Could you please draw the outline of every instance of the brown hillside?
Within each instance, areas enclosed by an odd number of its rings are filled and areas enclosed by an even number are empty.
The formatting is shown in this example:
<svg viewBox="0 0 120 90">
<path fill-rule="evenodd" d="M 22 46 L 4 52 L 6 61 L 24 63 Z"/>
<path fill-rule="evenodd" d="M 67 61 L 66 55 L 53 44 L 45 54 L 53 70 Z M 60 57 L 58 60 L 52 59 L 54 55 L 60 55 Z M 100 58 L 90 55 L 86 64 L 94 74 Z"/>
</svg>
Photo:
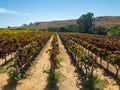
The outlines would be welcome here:
<svg viewBox="0 0 120 90">
<path fill-rule="evenodd" d="M 95 24 L 98 26 L 107 26 L 116 25 L 120 25 L 120 16 L 115 16 L 117 17 L 113 16 L 103 16 L 99 17 L 96 17 L 95 20 Z"/>
<path fill-rule="evenodd" d="M 58 27 L 70 25 L 76 24 L 76 20 L 78 19 L 74 19 L 70 20 L 65 20 L 55 21 L 43 22 L 39 22 L 28 24 L 30 25 L 21 26 L 21 28 L 39 28 L 42 29 L 40 28 L 44 29 L 42 28 L 54 27 Z M 99 16 L 101 17 L 96 17 L 95 20 L 95 24 L 98 26 L 107 26 L 116 25 L 120 25 L 120 16 Z"/>
<path fill-rule="evenodd" d="M 68 25 L 76 24 L 76 20 L 60 20 L 62 21 L 57 21 L 43 22 L 38 22 L 24 26 L 21 27 L 23 28 L 42 28 L 55 27 L 67 26 Z"/>
</svg>

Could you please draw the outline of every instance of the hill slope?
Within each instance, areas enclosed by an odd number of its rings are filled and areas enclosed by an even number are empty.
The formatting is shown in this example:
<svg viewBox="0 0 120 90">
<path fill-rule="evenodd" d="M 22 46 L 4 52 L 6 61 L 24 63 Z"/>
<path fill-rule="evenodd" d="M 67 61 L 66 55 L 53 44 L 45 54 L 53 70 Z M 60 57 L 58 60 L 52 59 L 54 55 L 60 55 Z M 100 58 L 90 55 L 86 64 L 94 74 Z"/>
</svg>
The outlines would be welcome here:
<svg viewBox="0 0 120 90">
<path fill-rule="evenodd" d="M 102 16 L 100 17 L 96 17 L 95 20 L 95 24 L 99 26 L 107 26 L 116 25 L 120 25 L 120 16 Z"/>
<path fill-rule="evenodd" d="M 54 27 L 58 27 L 65 26 L 69 25 L 76 24 L 76 20 L 59 20 L 61 21 L 57 21 L 43 22 L 38 22 L 31 24 L 23 26 L 21 27 L 24 28 L 41 28 L 44 29 L 42 28 Z"/>
<path fill-rule="evenodd" d="M 71 20 L 66 20 L 54 21 L 44 22 L 40 22 L 32 23 L 28 25 L 21 26 L 21 28 L 41 28 L 39 29 L 43 28 L 54 27 L 58 27 L 70 25 L 76 24 L 77 19 L 73 19 Z M 120 25 L 120 16 L 99 16 L 101 17 L 96 17 L 95 20 L 95 24 L 98 26 L 107 26 L 116 25 Z"/>
</svg>

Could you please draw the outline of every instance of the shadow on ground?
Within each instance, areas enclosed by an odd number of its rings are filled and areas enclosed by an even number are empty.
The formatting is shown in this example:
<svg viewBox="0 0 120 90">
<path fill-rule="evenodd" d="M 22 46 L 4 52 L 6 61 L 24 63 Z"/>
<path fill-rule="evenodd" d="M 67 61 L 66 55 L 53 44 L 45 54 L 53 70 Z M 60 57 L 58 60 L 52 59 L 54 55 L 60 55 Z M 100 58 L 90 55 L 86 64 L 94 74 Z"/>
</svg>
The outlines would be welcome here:
<svg viewBox="0 0 120 90">
<path fill-rule="evenodd" d="M 48 83 L 44 90 L 59 90 L 57 86 L 50 86 Z"/>
<path fill-rule="evenodd" d="M 114 79 L 119 87 L 120 89 L 120 77 L 117 76 L 111 72 L 110 72 L 102 66 L 99 64 L 97 64 L 99 68 L 104 70 L 104 71 L 103 75 L 111 78 Z"/>
<path fill-rule="evenodd" d="M 16 90 L 16 87 L 17 83 L 11 84 L 13 83 L 8 83 L 7 85 L 3 86 L 2 90 Z"/>
<path fill-rule="evenodd" d="M 12 61 L 13 61 L 13 58 L 12 58 L 8 60 L 7 61 L 0 65 L 0 67 L 2 67 L 8 64 Z"/>
</svg>

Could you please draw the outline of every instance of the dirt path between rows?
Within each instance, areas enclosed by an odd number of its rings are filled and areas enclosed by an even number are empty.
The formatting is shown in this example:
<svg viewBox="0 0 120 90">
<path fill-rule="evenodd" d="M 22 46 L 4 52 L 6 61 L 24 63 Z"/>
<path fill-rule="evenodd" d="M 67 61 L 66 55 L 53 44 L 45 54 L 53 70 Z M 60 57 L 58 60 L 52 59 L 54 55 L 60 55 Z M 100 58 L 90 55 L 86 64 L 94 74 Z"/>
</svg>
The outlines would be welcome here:
<svg viewBox="0 0 120 90">
<path fill-rule="evenodd" d="M 77 82 L 78 74 L 73 71 L 75 71 L 75 67 L 71 64 L 71 60 L 70 57 L 67 52 L 65 48 L 64 47 L 64 46 L 61 41 L 59 37 L 58 35 L 58 42 L 61 54 L 58 56 L 64 59 L 61 63 L 62 67 L 61 66 L 59 70 L 58 70 L 60 73 L 60 78 L 61 76 L 60 81 L 58 86 L 59 88 L 59 90 L 81 90 L 76 86 Z"/>
<path fill-rule="evenodd" d="M 5 85 L 6 86 L 8 84 L 7 79 L 8 79 L 8 75 L 5 73 L 0 73 L 0 90 L 5 90 L 3 89 Z M 6 90 L 7 90 L 7 89 L 6 88 Z"/>
</svg>

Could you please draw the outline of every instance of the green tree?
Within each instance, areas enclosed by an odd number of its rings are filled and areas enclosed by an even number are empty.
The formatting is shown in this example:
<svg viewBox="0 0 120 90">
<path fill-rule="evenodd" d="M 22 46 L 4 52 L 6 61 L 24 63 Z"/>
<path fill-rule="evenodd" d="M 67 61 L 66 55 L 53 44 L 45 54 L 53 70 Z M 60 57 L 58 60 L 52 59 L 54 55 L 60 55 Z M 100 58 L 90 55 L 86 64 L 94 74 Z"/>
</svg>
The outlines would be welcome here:
<svg viewBox="0 0 120 90">
<path fill-rule="evenodd" d="M 107 31 L 108 31 L 107 35 L 110 36 L 120 36 L 120 25 L 112 25 L 114 26 L 107 27 Z"/>
<path fill-rule="evenodd" d="M 88 33 L 90 28 L 92 27 L 94 18 L 94 14 L 92 13 L 88 13 L 83 15 L 77 20 L 77 23 L 79 27 L 79 32 L 84 33 Z"/>
<path fill-rule="evenodd" d="M 66 26 L 62 26 L 64 27 L 60 27 L 59 32 L 69 32 L 69 28 Z"/>
<path fill-rule="evenodd" d="M 78 26 L 76 25 L 70 25 L 66 27 L 70 28 L 69 29 L 69 32 L 78 32 Z"/>
<path fill-rule="evenodd" d="M 12 27 L 8 26 L 7 29 L 10 29 Z"/>
<path fill-rule="evenodd" d="M 102 35 L 106 35 L 107 33 L 106 28 L 105 27 L 97 26 L 92 26 L 89 31 L 89 33 L 94 34 Z"/>
<path fill-rule="evenodd" d="M 49 26 L 48 31 L 55 32 L 56 32 L 60 29 L 57 27 L 50 27 Z"/>
</svg>

